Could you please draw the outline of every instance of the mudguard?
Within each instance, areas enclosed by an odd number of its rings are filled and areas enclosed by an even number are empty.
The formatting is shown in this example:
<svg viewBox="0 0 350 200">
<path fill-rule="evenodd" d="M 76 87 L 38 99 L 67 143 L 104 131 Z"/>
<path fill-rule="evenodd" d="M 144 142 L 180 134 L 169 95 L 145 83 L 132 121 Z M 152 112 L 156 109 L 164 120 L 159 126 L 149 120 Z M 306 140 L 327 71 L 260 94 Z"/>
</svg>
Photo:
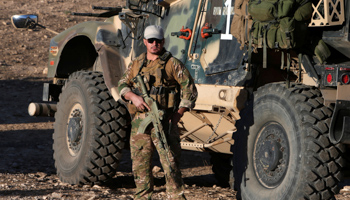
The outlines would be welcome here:
<svg viewBox="0 0 350 200">
<path fill-rule="evenodd" d="M 48 77 L 64 78 L 74 71 L 83 70 L 88 70 L 101 71 L 103 72 L 106 84 L 109 89 L 116 87 L 119 80 L 126 68 L 128 62 L 130 62 L 131 50 L 131 46 L 132 40 L 123 41 L 123 29 L 126 29 L 117 16 L 110 18 L 103 22 L 93 21 L 85 22 L 72 27 L 62 32 L 51 40 L 50 45 L 50 49 L 48 65 Z M 78 48 L 73 52 L 88 51 L 91 53 L 84 55 L 86 59 L 91 61 L 85 63 L 86 66 L 75 66 L 67 67 L 67 62 L 64 61 L 65 47 L 70 44 L 69 49 L 73 49 L 72 45 Z M 70 54 L 70 62 L 75 59 Z M 89 43 L 91 44 L 82 45 L 82 43 Z M 90 48 L 91 47 L 90 51 L 85 48 Z"/>
</svg>

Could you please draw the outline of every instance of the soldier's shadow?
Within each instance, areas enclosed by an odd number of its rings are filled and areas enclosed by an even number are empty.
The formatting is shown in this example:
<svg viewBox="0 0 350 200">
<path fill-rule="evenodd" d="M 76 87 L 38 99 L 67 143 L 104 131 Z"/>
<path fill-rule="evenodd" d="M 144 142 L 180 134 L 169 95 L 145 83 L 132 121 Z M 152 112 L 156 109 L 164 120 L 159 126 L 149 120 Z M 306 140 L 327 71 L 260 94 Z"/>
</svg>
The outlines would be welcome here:
<svg viewBox="0 0 350 200">
<path fill-rule="evenodd" d="M 117 170 L 117 176 L 104 184 L 106 186 L 112 189 L 123 188 L 135 188 L 134 178 L 132 174 L 132 163 L 130 157 L 130 150 L 123 150 L 123 156 Z M 182 151 L 181 162 L 180 166 L 182 171 L 192 170 L 197 167 L 209 166 L 210 161 L 210 157 L 208 153 L 195 152 L 189 151 Z M 190 186 L 194 185 L 200 187 L 211 187 L 214 185 L 219 185 L 213 173 L 211 172 L 206 174 L 200 175 L 192 175 L 191 172 L 186 172 L 186 176 L 183 178 L 184 184 Z M 154 186 L 158 187 L 166 185 L 163 169 L 160 169 L 159 172 L 154 173 Z M 160 163 L 158 154 L 155 152 L 153 156 L 152 165 L 161 168 L 161 163 Z"/>
</svg>

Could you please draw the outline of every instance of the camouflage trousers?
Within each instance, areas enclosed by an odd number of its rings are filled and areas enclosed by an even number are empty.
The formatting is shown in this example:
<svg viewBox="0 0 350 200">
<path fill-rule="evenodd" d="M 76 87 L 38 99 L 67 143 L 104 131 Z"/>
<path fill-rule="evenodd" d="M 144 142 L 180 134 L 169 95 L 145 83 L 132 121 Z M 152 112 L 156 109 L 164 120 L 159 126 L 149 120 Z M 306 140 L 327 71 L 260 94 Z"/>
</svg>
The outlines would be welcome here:
<svg viewBox="0 0 350 200">
<path fill-rule="evenodd" d="M 167 199 L 185 199 L 183 182 L 179 165 L 181 151 L 179 135 L 177 129 L 177 125 L 173 126 L 171 132 L 167 137 L 168 144 L 170 148 L 168 155 L 170 163 L 166 160 L 166 151 L 160 147 L 160 142 L 156 137 L 154 129 L 152 125 L 146 129 L 145 133 L 139 133 L 138 128 L 142 121 L 146 117 L 145 113 L 137 113 L 133 119 L 130 141 L 130 147 L 133 173 L 136 186 L 135 199 L 151 199 L 153 192 L 153 178 L 151 162 L 153 153 L 155 149 L 157 150 L 163 169 L 165 173 L 166 183 Z M 163 130 L 167 133 L 167 128 Z M 170 168 L 171 167 L 172 171 L 170 174 Z"/>
</svg>

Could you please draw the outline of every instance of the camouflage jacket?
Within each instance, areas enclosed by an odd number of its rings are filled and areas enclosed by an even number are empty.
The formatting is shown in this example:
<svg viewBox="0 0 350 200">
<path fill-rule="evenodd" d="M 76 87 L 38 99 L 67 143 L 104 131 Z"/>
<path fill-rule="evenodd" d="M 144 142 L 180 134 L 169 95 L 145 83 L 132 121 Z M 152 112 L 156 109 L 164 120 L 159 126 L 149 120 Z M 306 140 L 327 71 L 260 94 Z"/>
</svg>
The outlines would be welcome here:
<svg viewBox="0 0 350 200">
<path fill-rule="evenodd" d="M 192 77 L 187 69 L 183 64 L 183 63 L 174 57 L 172 57 L 165 63 L 165 74 L 164 78 L 166 83 L 169 85 L 178 85 L 180 88 L 180 100 L 179 107 L 185 107 L 191 109 L 195 106 L 195 102 L 197 98 L 197 90 Z M 132 80 L 139 72 L 141 66 L 146 58 L 146 53 L 143 53 L 138 57 L 131 62 L 123 75 L 121 79 L 118 83 L 118 90 L 121 97 L 125 102 L 124 96 L 127 92 L 131 91 L 134 86 L 134 82 Z M 156 60 L 152 61 L 148 60 L 145 67 L 145 71 L 152 68 L 162 62 L 159 56 Z"/>
</svg>

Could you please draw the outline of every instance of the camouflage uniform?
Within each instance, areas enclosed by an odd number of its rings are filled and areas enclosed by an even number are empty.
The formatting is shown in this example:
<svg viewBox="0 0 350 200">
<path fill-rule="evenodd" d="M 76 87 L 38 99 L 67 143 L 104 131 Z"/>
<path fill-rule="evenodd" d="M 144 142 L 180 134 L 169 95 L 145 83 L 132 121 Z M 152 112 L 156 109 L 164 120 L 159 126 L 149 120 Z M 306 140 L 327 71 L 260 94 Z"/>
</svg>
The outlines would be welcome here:
<svg viewBox="0 0 350 200">
<path fill-rule="evenodd" d="M 156 137 L 153 126 L 148 127 L 144 133 L 139 133 L 138 130 L 140 124 L 147 114 L 142 111 L 135 111 L 132 123 L 132 127 L 130 141 L 130 146 L 133 171 L 136 187 L 135 199 L 151 199 L 153 191 L 153 177 L 151 167 L 151 160 L 155 147 L 158 152 L 163 169 L 165 173 L 167 194 L 169 199 L 185 199 L 184 192 L 183 183 L 179 166 L 180 157 L 181 151 L 179 135 L 176 124 L 172 126 L 170 133 L 167 137 L 167 139 L 170 149 L 168 156 L 170 163 L 170 167 L 169 165 L 166 159 L 166 152 L 160 146 L 160 142 Z M 168 60 L 165 65 L 159 57 L 153 61 L 147 61 L 147 65 L 142 68 L 141 73 L 156 69 L 160 66 L 164 66 L 165 75 L 163 75 L 164 79 L 164 84 L 168 86 L 176 85 L 180 88 L 179 103 L 179 107 L 193 108 L 197 95 L 197 91 L 192 78 L 189 72 L 180 61 L 173 57 Z M 132 80 L 139 72 L 139 70 L 146 58 L 146 54 L 141 54 L 140 56 L 131 62 L 118 85 L 118 89 L 122 98 L 123 98 L 125 94 L 131 90 L 134 85 Z M 169 128 L 169 119 L 175 111 L 173 109 L 167 113 L 162 122 L 165 132 L 168 133 Z M 174 171 L 170 174 L 170 168 Z"/>
</svg>

